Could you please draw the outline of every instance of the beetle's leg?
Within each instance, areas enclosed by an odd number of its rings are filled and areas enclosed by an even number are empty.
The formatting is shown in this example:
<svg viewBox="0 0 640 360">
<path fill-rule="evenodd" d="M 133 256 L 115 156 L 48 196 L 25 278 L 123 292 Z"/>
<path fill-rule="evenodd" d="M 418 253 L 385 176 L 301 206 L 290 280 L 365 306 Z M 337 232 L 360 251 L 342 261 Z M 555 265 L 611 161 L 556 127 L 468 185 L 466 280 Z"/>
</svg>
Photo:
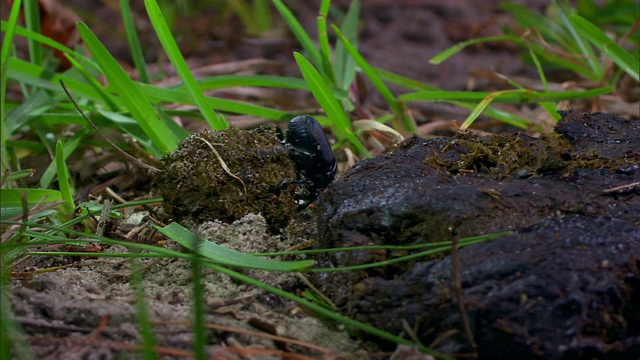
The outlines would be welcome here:
<svg viewBox="0 0 640 360">
<path fill-rule="evenodd" d="M 294 147 L 287 143 L 285 143 L 281 146 L 276 146 L 271 149 L 258 149 L 257 152 L 259 157 L 264 157 L 268 155 L 275 154 L 275 155 L 285 153 L 291 156 L 301 156 L 305 155 L 310 156 L 310 154 Z"/>
<path fill-rule="evenodd" d="M 283 146 L 277 146 L 270 149 L 258 149 L 257 151 L 257 155 L 262 158 L 271 155 L 278 155 L 284 153 L 288 153 L 290 151 Z"/>
<path fill-rule="evenodd" d="M 276 192 L 277 192 L 281 191 L 284 187 L 292 185 L 300 185 L 306 187 L 312 187 L 314 186 L 313 182 L 307 179 L 285 179 L 280 182 L 275 188 Z"/>
<path fill-rule="evenodd" d="M 288 179 L 280 182 L 275 188 L 275 193 L 278 194 L 284 187 L 292 185 L 297 185 L 301 186 L 303 191 L 304 191 L 304 195 L 300 195 L 296 196 L 296 202 L 300 211 L 304 209 L 317 199 L 318 192 L 313 182 L 308 179 L 304 179 L 296 180 L 292 179 Z"/>
<path fill-rule="evenodd" d="M 634 164 L 627 167 L 617 169 L 616 172 L 622 174 L 628 175 L 632 175 L 640 173 L 640 164 Z"/>
<path fill-rule="evenodd" d="M 277 141 L 285 145 L 286 140 L 286 136 L 285 131 L 281 128 L 277 126 L 273 125 L 261 125 L 251 131 L 255 132 L 253 133 L 259 134 L 273 132 Z"/>
<path fill-rule="evenodd" d="M 293 157 L 294 157 L 294 162 L 296 157 L 299 158 L 303 157 L 307 158 L 311 161 L 313 158 L 313 154 L 309 152 L 304 149 L 297 148 L 293 146 L 293 145 L 289 143 L 286 143 L 283 145 L 286 150 L 287 154 Z"/>
<path fill-rule="evenodd" d="M 262 158 L 266 157 L 270 155 L 276 155 L 284 153 L 289 153 L 289 149 L 285 149 L 285 135 L 283 129 L 279 127 L 271 125 L 261 125 L 252 131 L 257 134 L 267 133 L 271 132 L 271 133 L 275 132 L 275 137 L 281 145 L 279 146 L 275 146 L 270 149 L 259 149 L 255 152 L 257 152 L 258 157 Z"/>
<path fill-rule="evenodd" d="M 286 141 L 286 137 L 285 133 L 283 129 L 279 127 L 276 127 L 276 137 L 280 142 L 284 144 Z"/>
<path fill-rule="evenodd" d="M 259 134 L 267 132 L 271 132 L 275 130 L 277 132 L 276 128 L 278 127 L 274 126 L 275 125 L 262 124 L 252 130 L 254 133 Z"/>
</svg>

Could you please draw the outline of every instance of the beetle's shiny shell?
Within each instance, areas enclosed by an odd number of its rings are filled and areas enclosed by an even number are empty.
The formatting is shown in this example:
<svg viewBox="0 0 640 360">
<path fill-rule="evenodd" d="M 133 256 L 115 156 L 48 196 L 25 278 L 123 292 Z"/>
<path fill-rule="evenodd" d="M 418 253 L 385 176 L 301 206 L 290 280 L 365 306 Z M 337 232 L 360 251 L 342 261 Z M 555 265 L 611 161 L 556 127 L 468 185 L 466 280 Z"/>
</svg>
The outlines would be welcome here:
<svg viewBox="0 0 640 360">
<path fill-rule="evenodd" d="M 321 125 L 311 116 L 297 116 L 289 122 L 288 131 L 286 135 L 286 141 L 292 150 L 290 154 L 301 176 L 310 180 L 318 191 L 322 190 L 334 179 L 336 171 L 336 162 L 332 152 L 331 146 L 327 138 Z"/>
</svg>

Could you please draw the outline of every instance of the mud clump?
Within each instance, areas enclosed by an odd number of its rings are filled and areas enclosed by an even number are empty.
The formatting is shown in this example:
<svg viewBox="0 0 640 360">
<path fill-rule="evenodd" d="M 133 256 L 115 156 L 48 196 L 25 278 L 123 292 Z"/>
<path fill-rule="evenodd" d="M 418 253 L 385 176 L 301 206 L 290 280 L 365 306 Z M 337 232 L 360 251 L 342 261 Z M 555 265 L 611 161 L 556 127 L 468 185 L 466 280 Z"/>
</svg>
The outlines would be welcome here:
<svg viewBox="0 0 640 360">
<path fill-rule="evenodd" d="M 478 349 L 471 348 L 462 328 L 451 279 L 451 259 L 445 255 L 355 272 L 335 272 L 315 275 L 314 282 L 351 316 L 397 335 L 405 331 L 407 323 L 422 343 L 448 353 L 477 352 L 479 358 L 568 359 L 596 358 L 631 359 L 640 353 L 640 219 L 640 122 L 600 113 L 584 114 L 565 112 L 554 133 L 535 138 L 519 134 L 502 134 L 483 138 L 467 134 L 431 139 L 409 138 L 392 153 L 358 163 L 321 195 L 318 207 L 319 247 L 326 248 L 366 245 L 407 245 L 429 243 L 512 230 L 511 235 L 463 248 L 460 253 L 462 292 Z M 402 254 L 388 250 L 327 253 L 317 259 L 322 267 L 344 267 L 388 259 Z"/>
<path fill-rule="evenodd" d="M 266 219 L 271 232 L 276 233 L 285 227 L 296 215 L 296 186 L 277 187 L 282 181 L 296 178 L 295 166 L 289 157 L 285 152 L 273 150 L 282 146 L 277 138 L 275 129 L 262 129 L 251 131 L 230 128 L 225 130 L 213 132 L 206 130 L 190 136 L 180 143 L 177 149 L 162 160 L 163 166 L 154 183 L 157 192 L 164 200 L 163 204 L 166 212 L 172 215 L 176 221 L 198 223 L 206 221 L 217 220 L 228 223 L 238 220 L 249 213 L 260 214 Z"/>
</svg>

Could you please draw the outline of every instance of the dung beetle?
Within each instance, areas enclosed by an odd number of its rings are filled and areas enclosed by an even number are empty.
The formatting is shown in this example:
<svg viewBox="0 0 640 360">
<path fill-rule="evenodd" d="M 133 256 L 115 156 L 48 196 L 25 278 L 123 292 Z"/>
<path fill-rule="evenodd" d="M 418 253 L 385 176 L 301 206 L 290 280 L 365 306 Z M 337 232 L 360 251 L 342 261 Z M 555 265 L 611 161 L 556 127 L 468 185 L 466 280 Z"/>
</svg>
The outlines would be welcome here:
<svg viewBox="0 0 640 360">
<path fill-rule="evenodd" d="M 295 164 L 299 180 L 286 180 L 278 186 L 281 187 L 290 184 L 297 184 L 304 185 L 309 193 L 307 201 L 312 202 L 317 198 L 320 191 L 327 187 L 334 178 L 336 173 L 336 162 L 331 147 L 322 127 L 313 117 L 304 115 L 295 117 L 289 122 L 287 131 L 284 140 L 284 146 L 288 154 Z"/>
</svg>

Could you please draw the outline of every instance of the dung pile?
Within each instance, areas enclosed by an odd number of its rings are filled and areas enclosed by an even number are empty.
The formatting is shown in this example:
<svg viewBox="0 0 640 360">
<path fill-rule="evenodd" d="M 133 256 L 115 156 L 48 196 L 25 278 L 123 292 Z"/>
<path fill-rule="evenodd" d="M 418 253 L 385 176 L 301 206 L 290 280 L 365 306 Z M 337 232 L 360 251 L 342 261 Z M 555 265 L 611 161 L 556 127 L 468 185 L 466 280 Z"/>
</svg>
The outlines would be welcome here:
<svg viewBox="0 0 640 360">
<path fill-rule="evenodd" d="M 182 141 L 176 150 L 162 159 L 163 167 L 153 182 L 163 200 L 165 211 L 170 214 L 179 222 L 190 221 L 196 223 L 212 220 L 217 220 L 230 223 L 250 213 L 261 214 L 267 221 L 272 232 L 277 233 L 296 215 L 296 186 L 277 187 L 282 181 L 296 178 L 295 166 L 286 153 L 274 150 L 282 147 L 277 138 L 275 129 L 260 129 L 252 131 L 230 128 L 225 130 L 212 132 L 207 130 L 192 135 Z"/>
<path fill-rule="evenodd" d="M 410 138 L 392 153 L 360 162 L 324 191 L 318 204 L 318 248 L 349 247 L 367 245 L 414 245 L 509 231 L 511 235 L 466 247 L 459 252 L 462 295 L 477 348 L 472 348 L 462 327 L 451 275 L 452 259 L 444 254 L 439 259 L 425 258 L 374 268 L 314 275 L 314 283 L 350 316 L 394 334 L 406 334 L 409 328 L 418 340 L 446 353 L 477 353 L 479 359 L 639 359 L 640 350 L 640 122 L 606 114 L 565 112 L 554 133 L 535 138 L 519 134 L 502 134 L 483 138 L 467 134 L 432 139 Z M 330 268 L 358 265 L 406 255 L 392 251 L 328 252 L 317 257 L 320 266 Z"/>
</svg>

